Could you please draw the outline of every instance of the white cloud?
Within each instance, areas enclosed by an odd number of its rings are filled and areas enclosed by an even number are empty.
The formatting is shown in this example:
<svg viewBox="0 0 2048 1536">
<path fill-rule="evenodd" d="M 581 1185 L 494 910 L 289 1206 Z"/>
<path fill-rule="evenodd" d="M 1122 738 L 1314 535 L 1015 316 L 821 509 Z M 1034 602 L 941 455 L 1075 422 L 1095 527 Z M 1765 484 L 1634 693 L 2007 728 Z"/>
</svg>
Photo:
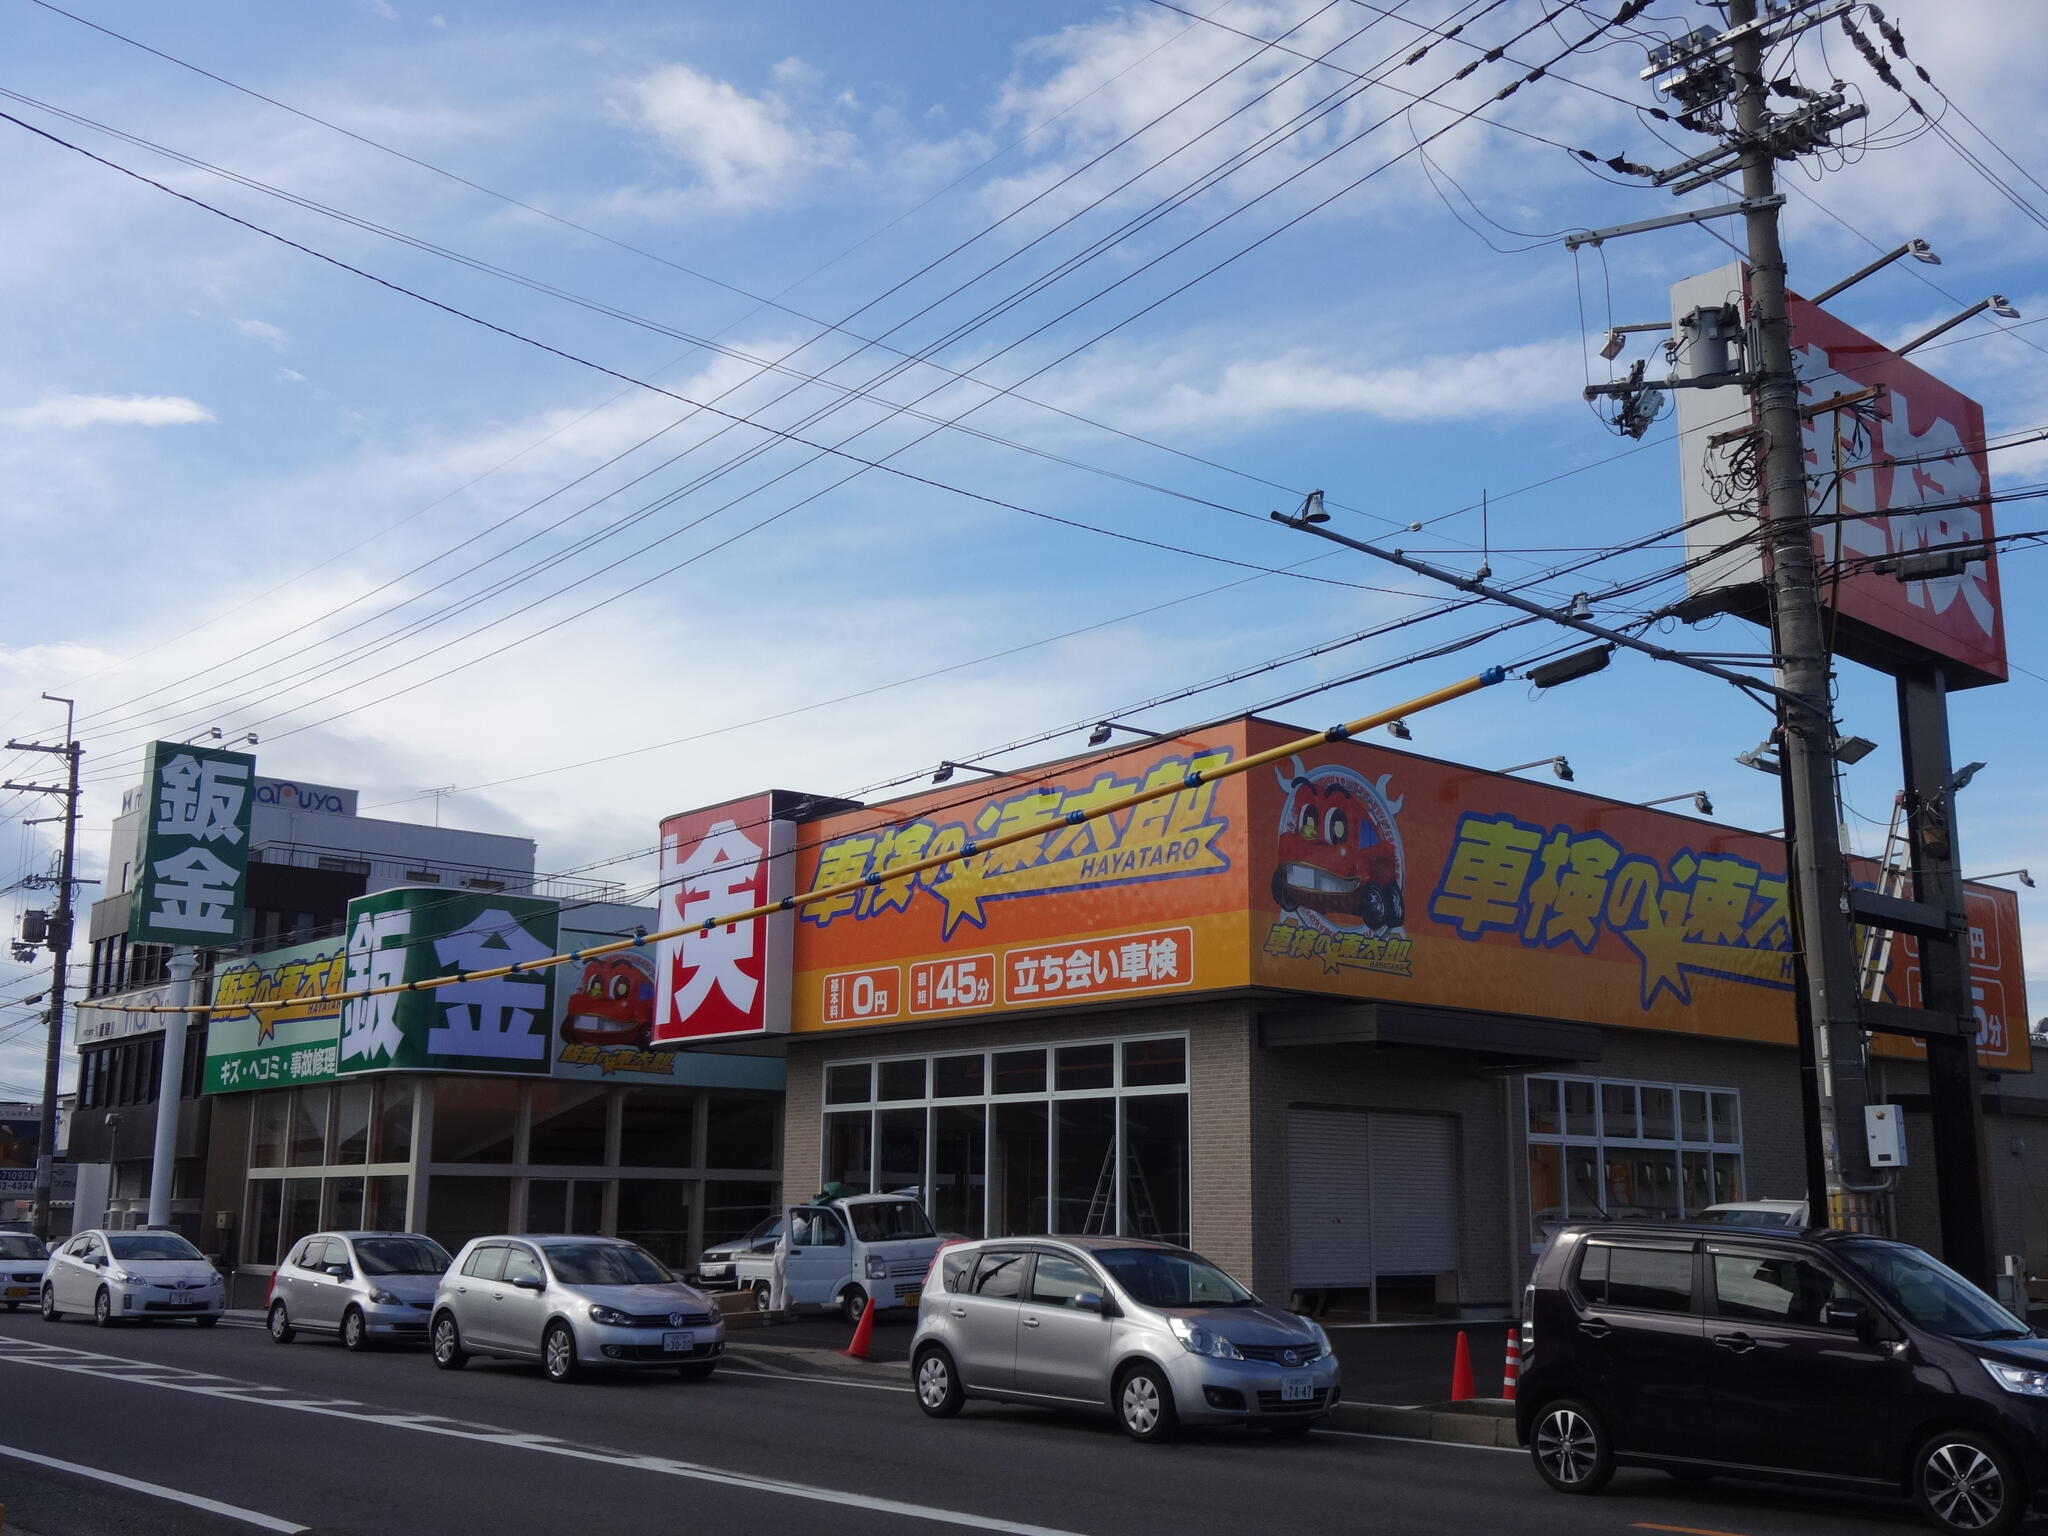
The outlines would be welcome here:
<svg viewBox="0 0 2048 1536">
<path fill-rule="evenodd" d="M 383 20 L 396 20 L 399 16 L 398 11 L 385 0 L 369 0 L 369 6 L 373 14 Z"/>
<path fill-rule="evenodd" d="M 22 430 L 71 431 L 101 425 L 170 426 L 210 423 L 217 420 L 213 411 L 195 401 L 176 396 L 62 394 L 49 396 L 31 405 L 0 411 L 0 425 Z"/>
<path fill-rule="evenodd" d="M 791 101 L 773 92 L 752 97 L 734 86 L 679 63 L 664 66 L 626 84 L 612 102 L 614 113 L 653 138 L 663 150 L 689 167 L 713 201 L 729 206 L 751 206 L 779 201 L 812 172 L 848 161 L 853 142 L 849 133 L 800 123 Z M 806 67 L 792 59 L 777 67 L 778 78 L 799 85 L 812 83 Z"/>
<path fill-rule="evenodd" d="M 237 331 L 246 336 L 264 343 L 278 350 L 283 350 L 288 341 L 287 333 L 281 328 L 266 321 L 250 319 L 234 319 L 232 323 Z"/>
</svg>

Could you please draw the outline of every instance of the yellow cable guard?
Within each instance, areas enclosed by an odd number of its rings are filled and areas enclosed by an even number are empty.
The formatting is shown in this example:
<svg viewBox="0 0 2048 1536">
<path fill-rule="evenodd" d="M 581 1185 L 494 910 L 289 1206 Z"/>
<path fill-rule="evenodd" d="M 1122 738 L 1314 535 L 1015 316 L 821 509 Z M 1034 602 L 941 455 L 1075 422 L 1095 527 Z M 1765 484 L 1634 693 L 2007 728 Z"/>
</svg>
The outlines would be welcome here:
<svg viewBox="0 0 2048 1536">
<path fill-rule="evenodd" d="M 196 1004 L 191 1007 L 89 1003 L 84 1005 L 122 1013 L 255 1014 L 266 1008 L 297 1008 L 460 984 L 537 971 L 755 919 L 842 896 L 881 882 L 882 876 L 873 874 L 729 914 L 573 951 L 507 965 L 357 990 L 248 1003 Z M 1191 770 L 1178 781 L 1137 791 L 1098 806 L 1069 813 L 1066 821 L 1076 825 L 1252 770 L 1349 737 L 1467 695 L 1505 679 L 1505 669 L 1492 669 L 1378 712 L 1313 733 L 1213 769 Z M 1023 827 L 985 840 L 971 841 L 957 851 L 891 867 L 887 878 L 895 880 L 1045 833 L 1043 825 Z"/>
</svg>

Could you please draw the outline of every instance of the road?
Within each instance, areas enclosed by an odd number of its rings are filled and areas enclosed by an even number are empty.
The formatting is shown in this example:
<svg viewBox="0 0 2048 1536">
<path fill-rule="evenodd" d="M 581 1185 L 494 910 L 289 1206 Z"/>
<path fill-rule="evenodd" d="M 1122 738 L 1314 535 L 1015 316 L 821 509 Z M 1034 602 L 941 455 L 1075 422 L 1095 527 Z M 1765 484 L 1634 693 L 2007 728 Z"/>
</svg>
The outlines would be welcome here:
<svg viewBox="0 0 2048 1536">
<path fill-rule="evenodd" d="M 1575 1536 L 1683 1531 L 1749 1536 L 1835 1536 L 1916 1529 L 1903 1510 L 1755 1487 L 1681 1485 L 1657 1473 L 1622 1473 L 1605 1496 L 1585 1501 L 1546 1493 L 1519 1453 L 1325 1432 L 1294 1442 L 1241 1432 L 1200 1434 L 1174 1446 L 1139 1447 L 1106 1422 L 979 1404 L 951 1423 L 924 1420 L 897 1365 L 804 1372 L 799 1356 L 739 1343 L 745 1357 L 705 1384 L 656 1375 L 555 1386 L 534 1368 L 478 1362 L 459 1374 L 436 1371 L 422 1351 L 350 1355 L 326 1340 L 278 1346 L 256 1327 L 100 1329 L 23 1314 L 0 1316 L 0 1498 L 10 1536 L 246 1536 L 253 1531 L 310 1531 L 319 1536 L 529 1536 L 596 1529 L 613 1536 L 675 1536 L 675 1532 L 884 1533 L 969 1530 L 1113 1536 L 1188 1536 L 1192 1533 L 1516 1532 Z"/>
</svg>

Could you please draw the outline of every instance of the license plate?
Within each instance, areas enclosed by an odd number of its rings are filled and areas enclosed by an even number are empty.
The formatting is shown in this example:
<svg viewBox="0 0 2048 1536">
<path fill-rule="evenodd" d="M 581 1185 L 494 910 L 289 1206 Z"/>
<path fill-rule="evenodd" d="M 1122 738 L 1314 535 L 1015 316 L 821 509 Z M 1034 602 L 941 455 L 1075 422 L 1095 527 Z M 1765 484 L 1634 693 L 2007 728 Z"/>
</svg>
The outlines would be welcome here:
<svg viewBox="0 0 2048 1536">
<path fill-rule="evenodd" d="M 187 1309 L 193 1309 L 204 1308 L 205 1302 L 198 1300 L 173 1300 L 167 1304 L 174 1308 Z"/>
<path fill-rule="evenodd" d="M 1312 1380 L 1306 1376 L 1284 1377 L 1281 1384 L 1281 1398 L 1283 1402 L 1304 1402 L 1313 1400 L 1314 1390 Z"/>
<path fill-rule="evenodd" d="M 921 1300 L 921 1289 L 913 1288 L 899 1292 L 900 1302 L 907 1307 L 917 1307 Z"/>
<path fill-rule="evenodd" d="M 9 1299 L 24 1297 L 31 1297 L 35 1294 L 32 1286 L 11 1286 L 6 1288 L 4 1295 Z"/>
<path fill-rule="evenodd" d="M 663 1348 L 665 1352 L 679 1352 L 692 1348 L 696 1341 L 696 1335 L 689 1331 L 670 1331 L 663 1334 Z"/>
</svg>

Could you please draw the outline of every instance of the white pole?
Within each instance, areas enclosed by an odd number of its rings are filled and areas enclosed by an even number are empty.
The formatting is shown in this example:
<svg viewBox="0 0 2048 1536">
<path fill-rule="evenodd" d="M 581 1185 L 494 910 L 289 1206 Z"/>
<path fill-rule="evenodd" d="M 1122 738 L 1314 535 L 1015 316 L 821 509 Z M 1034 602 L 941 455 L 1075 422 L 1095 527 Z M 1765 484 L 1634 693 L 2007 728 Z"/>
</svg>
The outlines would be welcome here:
<svg viewBox="0 0 2048 1536">
<path fill-rule="evenodd" d="M 147 1224 L 154 1227 L 169 1226 L 188 1014 L 181 1011 L 165 1015 L 166 1025 L 155 1125 Z M 173 1008 L 189 1009 L 193 1003 L 193 977 L 197 962 L 195 948 L 183 944 L 172 949 L 169 964 Z"/>
</svg>

